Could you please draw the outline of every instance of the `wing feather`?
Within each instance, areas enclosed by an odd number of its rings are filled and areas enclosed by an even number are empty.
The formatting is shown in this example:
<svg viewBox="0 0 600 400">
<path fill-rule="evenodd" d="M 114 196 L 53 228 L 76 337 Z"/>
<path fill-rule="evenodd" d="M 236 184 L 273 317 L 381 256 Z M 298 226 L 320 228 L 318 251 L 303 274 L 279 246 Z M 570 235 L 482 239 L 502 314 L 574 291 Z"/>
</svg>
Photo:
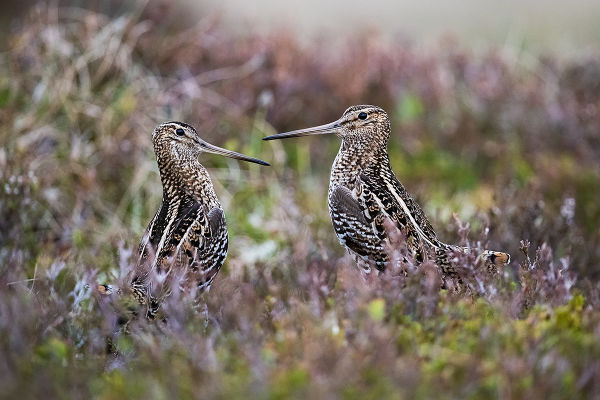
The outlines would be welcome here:
<svg viewBox="0 0 600 400">
<path fill-rule="evenodd" d="M 329 199 L 329 207 L 334 229 L 339 239 L 341 244 L 346 246 L 355 253 L 366 261 L 374 261 L 376 269 L 383 270 L 388 259 L 387 255 L 384 249 L 382 232 L 375 228 L 375 218 L 372 218 L 373 210 L 368 211 L 365 203 L 359 201 L 347 187 L 339 185 L 334 188 Z"/>
<path fill-rule="evenodd" d="M 170 287 L 171 271 L 174 267 L 187 276 L 185 283 L 187 287 L 192 281 L 201 288 L 207 288 L 215 277 L 226 257 L 228 246 L 228 234 L 223 210 L 218 207 L 214 207 L 207 212 L 206 207 L 189 196 L 180 198 L 176 213 L 172 215 L 167 211 L 169 207 L 163 204 L 148 228 L 141 246 L 143 247 L 141 261 L 146 261 L 138 267 L 138 271 L 132 280 L 132 285 L 144 287 L 150 284 L 148 277 L 150 270 L 148 265 L 155 265 L 155 269 L 163 279 L 167 279 L 166 284 Z M 156 254 L 155 262 L 151 263 L 146 260 L 149 254 Z M 168 232 L 157 232 L 160 227 L 167 228 Z M 173 222 L 166 221 L 170 217 Z"/>
<path fill-rule="evenodd" d="M 406 233 L 406 241 L 409 248 L 414 254 L 417 261 L 421 262 L 424 260 L 426 251 L 423 245 L 428 244 L 433 248 L 436 248 L 439 242 L 432 227 L 423 212 L 414 200 L 408 193 L 403 186 L 391 172 L 389 175 L 382 171 L 375 171 L 367 169 L 360 174 L 360 182 L 365 192 L 371 194 L 386 217 L 390 218 L 396 225 L 398 229 Z"/>
</svg>

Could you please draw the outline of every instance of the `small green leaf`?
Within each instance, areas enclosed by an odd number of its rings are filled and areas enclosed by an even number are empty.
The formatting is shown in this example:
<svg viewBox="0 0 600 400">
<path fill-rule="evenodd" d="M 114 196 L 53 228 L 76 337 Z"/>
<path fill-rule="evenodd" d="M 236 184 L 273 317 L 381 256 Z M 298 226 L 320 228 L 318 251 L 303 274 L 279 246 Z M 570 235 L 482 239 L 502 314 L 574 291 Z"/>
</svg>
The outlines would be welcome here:
<svg viewBox="0 0 600 400">
<path fill-rule="evenodd" d="M 381 299 L 376 299 L 371 301 L 368 306 L 368 311 L 369 315 L 372 319 L 376 321 L 382 321 L 385 315 L 385 300 L 380 298 Z"/>
</svg>

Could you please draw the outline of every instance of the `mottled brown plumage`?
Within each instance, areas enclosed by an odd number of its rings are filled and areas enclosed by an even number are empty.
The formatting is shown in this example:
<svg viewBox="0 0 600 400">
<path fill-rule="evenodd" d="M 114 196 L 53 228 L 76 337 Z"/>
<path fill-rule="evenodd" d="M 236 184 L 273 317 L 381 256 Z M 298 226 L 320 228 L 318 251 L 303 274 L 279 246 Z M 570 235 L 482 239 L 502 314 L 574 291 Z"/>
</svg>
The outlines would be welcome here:
<svg viewBox="0 0 600 400">
<path fill-rule="evenodd" d="M 199 153 L 208 152 L 269 166 L 266 162 L 214 146 L 201 139 L 194 128 L 182 122 L 169 122 L 159 125 L 154 131 L 152 137 L 163 189 L 162 203 L 146 230 L 141 242 L 139 260 L 131 278 L 130 286 L 136 299 L 147 307 L 147 317 L 154 316 L 163 298 L 177 288 L 173 287 L 176 282 L 184 291 L 196 287 L 201 291 L 208 290 L 226 257 L 228 248 L 228 233 L 223 210 L 218 200 L 208 173 L 198 160 Z"/>
<path fill-rule="evenodd" d="M 424 213 L 393 173 L 387 152 L 387 145 L 391 131 L 389 118 L 385 111 L 379 107 L 367 105 L 357 105 L 347 109 L 339 120 L 333 123 L 271 136 L 263 139 L 268 140 L 319 134 L 335 134 L 343 140 L 332 167 L 328 197 L 330 214 L 334 229 L 340 241 L 355 258 L 363 273 L 369 274 L 373 267 L 378 271 L 383 271 L 390 262 L 386 247 L 390 245 L 388 233 L 384 227 L 385 220 L 391 220 L 393 225 L 405 234 L 407 245 L 419 263 L 429 256 L 435 260 L 445 276 L 457 276 L 451 261 L 453 251 L 470 252 L 465 248 L 446 244 L 439 240 Z M 501 252 L 477 250 L 481 259 L 490 269 L 509 263 L 510 255 Z"/>
</svg>

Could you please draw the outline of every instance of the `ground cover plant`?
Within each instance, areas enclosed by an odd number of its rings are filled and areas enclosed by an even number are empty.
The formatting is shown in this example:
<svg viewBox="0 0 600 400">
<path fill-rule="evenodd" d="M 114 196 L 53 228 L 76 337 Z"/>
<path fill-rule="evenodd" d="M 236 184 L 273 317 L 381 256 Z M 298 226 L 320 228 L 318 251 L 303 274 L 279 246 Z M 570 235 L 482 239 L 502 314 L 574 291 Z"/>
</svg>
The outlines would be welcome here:
<svg viewBox="0 0 600 400">
<path fill-rule="evenodd" d="M 0 59 L 0 394 L 7 398 L 503 398 L 592 398 L 600 396 L 600 122 L 600 53 L 571 58 L 495 49 L 476 53 L 448 39 L 429 49 L 410 42 L 393 43 L 363 37 L 330 51 L 326 42 L 302 46 L 289 33 L 234 37 L 209 16 L 194 24 L 180 23 L 180 11 L 155 2 L 115 16 L 73 7 L 40 7 L 15 23 Z M 469 289 L 459 292 L 440 290 L 437 268 L 432 264 L 399 263 L 381 278 L 365 283 L 335 238 L 326 207 L 328 173 L 339 143 L 334 137 L 264 144 L 262 136 L 334 120 L 351 103 L 378 104 L 392 117 L 391 162 L 397 176 L 422 205 L 444 241 L 507 250 L 514 258 L 510 266 L 494 275 L 478 269 L 473 259 L 462 257 L 460 273 Z M 270 161 L 269 169 L 211 156 L 203 157 L 224 207 L 232 245 L 225 265 L 198 309 L 189 298 L 174 294 L 164 307 L 169 323 L 132 322 L 129 335 L 116 336 L 117 356 L 106 352 L 106 338 L 113 333 L 120 301 L 95 293 L 96 283 L 122 283 L 134 260 L 140 236 L 160 201 L 160 183 L 149 136 L 156 123 L 175 119 L 192 123 L 207 141 Z"/>
</svg>

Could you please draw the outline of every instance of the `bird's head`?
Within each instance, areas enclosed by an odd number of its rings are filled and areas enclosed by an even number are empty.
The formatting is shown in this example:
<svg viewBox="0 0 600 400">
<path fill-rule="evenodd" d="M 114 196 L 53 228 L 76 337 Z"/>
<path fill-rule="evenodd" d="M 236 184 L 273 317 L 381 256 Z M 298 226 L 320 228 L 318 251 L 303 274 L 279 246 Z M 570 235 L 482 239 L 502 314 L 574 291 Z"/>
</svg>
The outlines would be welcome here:
<svg viewBox="0 0 600 400">
<path fill-rule="evenodd" d="M 374 148 L 386 147 L 390 134 L 390 122 L 387 113 L 379 107 L 370 105 L 356 105 L 348 108 L 339 119 L 330 123 L 313 127 L 274 135 L 263 138 L 263 140 L 270 140 L 304 136 L 313 135 L 334 134 L 340 138 L 346 143 L 359 143 L 362 145 Z"/>
<path fill-rule="evenodd" d="M 160 157 L 160 153 L 165 151 L 178 158 L 197 158 L 200 154 L 204 152 L 217 154 L 236 159 L 268 166 L 267 162 L 232 151 L 218 147 L 207 142 L 201 138 L 193 127 L 185 123 L 172 121 L 161 124 L 156 127 L 152 136 L 155 151 Z"/>
</svg>

